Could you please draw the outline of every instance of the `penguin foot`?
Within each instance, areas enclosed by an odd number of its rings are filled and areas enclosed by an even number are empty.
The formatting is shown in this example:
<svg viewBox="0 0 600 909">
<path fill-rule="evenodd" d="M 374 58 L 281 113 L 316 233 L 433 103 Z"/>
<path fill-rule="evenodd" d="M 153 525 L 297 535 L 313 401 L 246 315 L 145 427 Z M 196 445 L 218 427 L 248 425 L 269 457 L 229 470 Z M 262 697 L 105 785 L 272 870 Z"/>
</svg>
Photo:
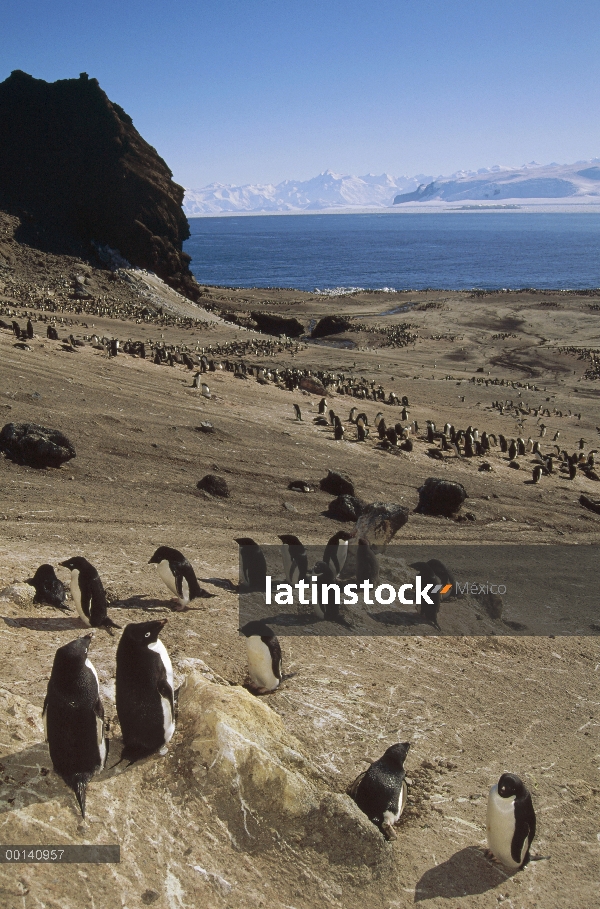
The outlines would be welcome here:
<svg viewBox="0 0 600 909">
<path fill-rule="evenodd" d="M 386 839 L 389 841 L 393 841 L 397 839 L 397 835 L 393 828 L 391 824 L 387 824 L 383 823 L 381 827 L 381 831 Z"/>
</svg>

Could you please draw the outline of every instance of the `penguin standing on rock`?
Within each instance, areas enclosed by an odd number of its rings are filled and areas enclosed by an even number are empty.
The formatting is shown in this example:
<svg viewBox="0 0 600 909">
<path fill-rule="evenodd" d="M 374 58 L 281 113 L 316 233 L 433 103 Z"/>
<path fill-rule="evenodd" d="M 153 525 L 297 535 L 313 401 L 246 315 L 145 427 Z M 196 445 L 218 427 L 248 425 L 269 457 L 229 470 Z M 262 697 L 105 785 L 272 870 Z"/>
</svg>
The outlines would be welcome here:
<svg viewBox="0 0 600 909">
<path fill-rule="evenodd" d="M 158 573 L 167 587 L 178 599 L 177 611 L 184 611 L 191 600 L 198 598 L 209 598 L 214 596 L 201 588 L 199 584 L 191 564 L 182 553 L 172 547 L 162 546 L 155 551 L 148 564 L 156 564 Z"/>
<path fill-rule="evenodd" d="M 515 871 L 523 867 L 530 860 L 530 847 L 536 833 L 536 817 L 530 793 L 518 776 L 510 773 L 503 773 L 497 784 L 490 789 L 487 805 L 487 839 L 489 850 L 498 861 L 509 871 Z"/>
<path fill-rule="evenodd" d="M 45 733 L 54 770 L 75 793 L 83 817 L 85 817 L 86 787 L 92 776 L 104 767 L 108 751 L 108 745 L 105 735 L 103 706 L 99 694 L 98 676 L 94 667 L 87 657 L 93 632 L 57 649 L 42 711 Z"/>
<path fill-rule="evenodd" d="M 111 628 L 121 628 L 108 618 L 107 613 L 108 605 L 104 588 L 96 568 L 83 557 L 76 556 L 64 561 L 59 564 L 71 570 L 71 581 L 70 588 L 77 612 L 86 626 L 91 627 L 104 627 L 112 635 Z"/>
<path fill-rule="evenodd" d="M 411 744 L 406 742 L 393 745 L 387 749 L 383 756 L 357 777 L 347 791 L 359 807 L 380 830 L 388 840 L 395 840 L 397 836 L 393 828 L 400 818 L 406 805 L 407 793 L 406 775 L 404 765 Z"/>
<path fill-rule="evenodd" d="M 40 565 L 32 578 L 27 579 L 25 583 L 29 584 L 35 588 L 36 592 L 33 602 L 35 603 L 46 604 L 62 610 L 68 610 L 69 608 L 65 602 L 65 588 L 62 582 L 58 579 L 52 566 L 48 564 Z"/>
<path fill-rule="evenodd" d="M 246 637 L 246 643 L 249 673 L 249 686 L 255 694 L 264 694 L 274 691 L 279 687 L 282 677 L 282 657 L 280 644 L 270 627 L 264 621 L 250 621 L 239 630 Z"/>
<path fill-rule="evenodd" d="M 116 706 L 123 739 L 122 759 L 128 759 L 131 763 L 158 750 L 164 755 L 175 730 L 174 693 L 173 673 L 171 661 L 164 645 L 158 637 L 167 620 L 127 624 L 118 645 L 116 657 Z"/>
</svg>

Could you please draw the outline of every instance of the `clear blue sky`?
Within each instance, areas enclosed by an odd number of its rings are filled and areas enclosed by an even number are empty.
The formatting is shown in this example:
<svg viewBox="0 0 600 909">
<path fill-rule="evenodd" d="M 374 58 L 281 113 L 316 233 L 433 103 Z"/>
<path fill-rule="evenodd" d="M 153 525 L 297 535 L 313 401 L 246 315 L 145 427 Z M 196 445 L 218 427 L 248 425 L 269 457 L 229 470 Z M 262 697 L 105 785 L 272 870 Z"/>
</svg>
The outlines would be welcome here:
<svg viewBox="0 0 600 909">
<path fill-rule="evenodd" d="M 0 82 L 17 68 L 50 82 L 86 71 L 131 115 L 138 130 L 161 153 L 182 185 L 197 189 L 210 182 L 239 183 L 306 179 L 328 169 L 343 173 L 440 174 L 498 164 L 568 162 L 600 156 L 600 3 L 596 0 L 348 0 L 44 0 L 3 0 L 0 21 Z"/>
</svg>

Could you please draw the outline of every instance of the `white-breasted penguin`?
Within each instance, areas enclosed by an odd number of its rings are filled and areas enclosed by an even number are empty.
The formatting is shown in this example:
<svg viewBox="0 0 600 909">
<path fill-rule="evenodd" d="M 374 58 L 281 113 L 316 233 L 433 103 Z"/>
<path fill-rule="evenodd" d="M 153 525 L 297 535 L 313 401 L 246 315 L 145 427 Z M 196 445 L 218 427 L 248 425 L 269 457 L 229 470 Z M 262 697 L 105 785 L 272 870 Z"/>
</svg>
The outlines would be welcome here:
<svg viewBox="0 0 600 909">
<path fill-rule="evenodd" d="M 297 536 L 288 534 L 278 536 L 282 543 L 282 554 L 283 564 L 287 582 L 292 585 L 305 578 L 308 572 L 308 555 L 305 548 Z"/>
<path fill-rule="evenodd" d="M 210 598 L 214 595 L 201 588 L 194 572 L 193 566 L 181 552 L 173 548 L 165 546 L 159 546 L 147 564 L 156 564 L 159 575 L 167 587 L 178 599 L 177 612 L 185 609 L 190 601 L 197 598 Z"/>
<path fill-rule="evenodd" d="M 353 534 L 348 533 L 344 531 L 340 531 L 331 537 L 325 547 L 322 561 L 330 566 L 335 578 L 339 577 L 345 565 L 348 554 L 348 541 L 353 538 Z"/>
<path fill-rule="evenodd" d="M 282 677 L 282 656 L 279 642 L 271 628 L 262 621 L 250 621 L 241 628 L 240 632 L 245 636 L 249 671 L 249 687 L 257 694 L 263 694 L 273 691 L 279 687 Z"/>
<path fill-rule="evenodd" d="M 406 805 L 407 791 L 406 776 L 404 765 L 410 746 L 409 742 L 395 744 L 388 748 L 380 759 L 371 764 L 369 768 L 358 776 L 347 790 L 358 806 L 381 831 L 388 840 L 396 839 L 396 834 L 393 828 L 400 818 Z"/>
<path fill-rule="evenodd" d="M 491 787 L 488 797 L 487 808 L 487 840 L 489 849 L 497 860 L 509 871 L 516 871 L 527 863 L 530 857 L 530 847 L 536 833 L 536 817 L 530 793 L 518 776 L 510 773 L 503 773 L 497 784 Z"/>
<path fill-rule="evenodd" d="M 116 706 L 123 739 L 122 759 L 128 759 L 131 763 L 160 749 L 163 755 L 175 731 L 174 692 L 173 673 L 171 661 L 164 645 L 157 637 L 168 620 L 162 620 L 128 624 L 123 631 L 116 653 Z"/>
<path fill-rule="evenodd" d="M 103 705 L 99 695 L 98 677 L 94 667 L 87 657 L 93 634 L 89 634 L 59 648 L 55 655 L 42 712 L 45 734 L 54 770 L 75 793 L 83 817 L 85 817 L 86 787 L 92 776 L 104 767 L 108 751 L 108 745 L 105 734 Z"/>
<path fill-rule="evenodd" d="M 82 557 L 75 556 L 58 564 L 71 570 L 70 589 L 77 612 L 86 626 L 91 627 L 104 627 L 112 635 L 111 628 L 121 628 L 108 618 L 107 613 L 108 605 L 104 588 L 97 570 L 89 561 Z"/>
</svg>

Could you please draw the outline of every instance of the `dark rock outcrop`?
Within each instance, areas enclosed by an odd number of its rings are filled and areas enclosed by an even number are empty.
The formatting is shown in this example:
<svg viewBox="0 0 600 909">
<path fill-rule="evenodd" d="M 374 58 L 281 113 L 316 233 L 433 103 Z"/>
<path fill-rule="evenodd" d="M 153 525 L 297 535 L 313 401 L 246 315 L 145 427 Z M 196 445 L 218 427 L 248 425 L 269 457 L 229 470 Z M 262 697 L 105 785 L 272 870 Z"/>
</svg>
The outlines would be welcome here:
<svg viewBox="0 0 600 909">
<path fill-rule="evenodd" d="M 343 495 L 347 495 L 354 496 L 355 491 L 353 483 L 347 475 L 337 471 L 328 470 L 328 474 L 320 482 L 320 489 L 325 492 L 338 496 Z"/>
<path fill-rule="evenodd" d="M 457 482 L 437 478 L 429 477 L 419 489 L 419 501 L 416 511 L 421 514 L 432 515 L 439 515 L 450 517 L 457 513 L 467 497 L 466 491 L 463 485 Z"/>
<path fill-rule="evenodd" d="M 297 318 L 280 316 L 257 311 L 252 311 L 251 316 L 259 330 L 267 334 L 278 335 L 285 335 L 290 338 L 295 337 L 299 337 L 305 333 L 305 326 Z"/>
<path fill-rule="evenodd" d="M 310 393 L 318 395 L 325 396 L 326 390 L 321 382 L 313 377 L 309 376 L 304 376 L 300 381 L 299 388 Z"/>
<path fill-rule="evenodd" d="M 172 174 L 165 162 L 136 130 L 130 117 L 102 91 L 97 81 L 82 73 L 80 78 L 47 83 L 16 70 L 0 86 L 0 206 L 20 217 L 24 230 L 42 242 L 43 235 L 70 237 L 91 250 L 91 242 L 118 250 L 131 264 L 151 270 L 179 291 L 196 300 L 200 290 L 189 270 L 189 256 L 182 251 L 182 242 L 189 237 L 189 225 L 181 207 L 185 190 L 172 181 Z"/>
<path fill-rule="evenodd" d="M 346 332 L 351 328 L 351 319 L 337 315 L 329 315 L 319 320 L 311 332 L 311 338 L 316 339 L 330 335 Z"/>
<path fill-rule="evenodd" d="M 342 521 L 357 521 L 366 505 L 364 501 L 354 496 L 345 494 L 338 496 L 329 503 L 327 516 Z"/>
<path fill-rule="evenodd" d="M 208 474 L 197 483 L 197 488 L 206 492 L 213 496 L 225 498 L 229 497 L 230 495 L 229 489 L 226 480 L 222 477 L 212 474 Z"/>
<path fill-rule="evenodd" d="M 0 433 L 0 451 L 4 452 L 8 458 L 19 464 L 40 468 L 52 467 L 57 468 L 76 456 L 75 448 L 65 435 L 59 431 L 47 428 L 31 423 L 10 423 L 5 425 Z"/>
<path fill-rule="evenodd" d="M 365 539 L 371 544 L 382 546 L 390 542 L 397 532 L 407 523 L 409 516 L 409 511 L 407 507 L 392 503 L 379 503 L 368 504 L 362 509 L 357 521 L 356 536 Z"/>
</svg>

